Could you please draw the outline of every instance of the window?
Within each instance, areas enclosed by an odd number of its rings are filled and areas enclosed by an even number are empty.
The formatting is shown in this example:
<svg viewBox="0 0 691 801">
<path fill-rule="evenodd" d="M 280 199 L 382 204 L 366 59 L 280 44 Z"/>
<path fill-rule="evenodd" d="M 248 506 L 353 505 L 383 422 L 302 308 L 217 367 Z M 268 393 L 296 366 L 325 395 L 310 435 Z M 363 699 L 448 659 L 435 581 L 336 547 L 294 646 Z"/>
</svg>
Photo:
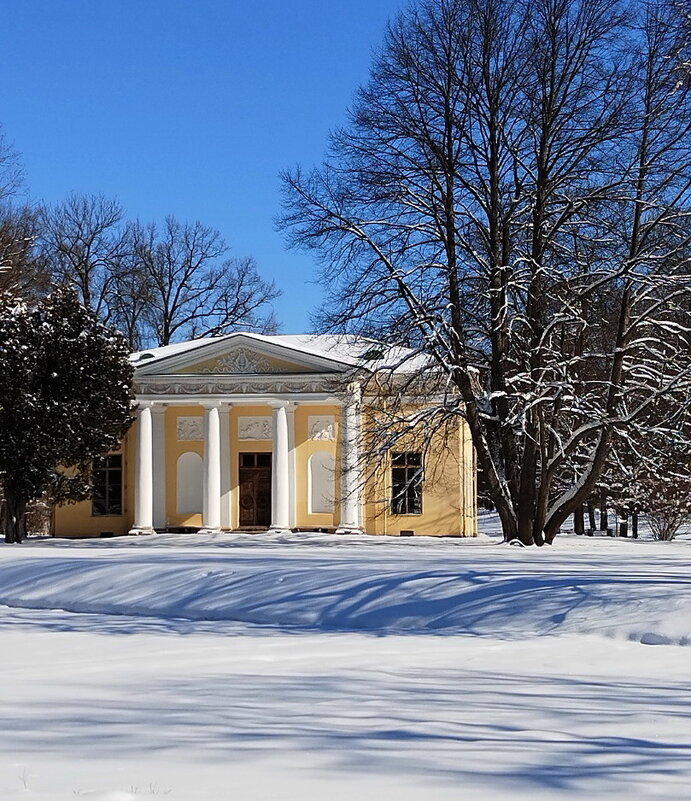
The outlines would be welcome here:
<svg viewBox="0 0 691 801">
<path fill-rule="evenodd" d="M 422 489 L 423 479 L 422 456 L 420 452 L 401 452 L 392 454 L 392 513 L 396 515 L 422 514 Z"/>
<path fill-rule="evenodd" d="M 240 453 L 240 467 L 244 468 L 263 467 L 271 467 L 271 459 L 272 455 L 269 451 L 268 453 Z"/>
<path fill-rule="evenodd" d="M 122 454 L 114 454 L 106 457 L 104 464 L 94 472 L 94 487 L 92 499 L 92 514 L 96 516 L 109 515 L 122 515 Z"/>
</svg>

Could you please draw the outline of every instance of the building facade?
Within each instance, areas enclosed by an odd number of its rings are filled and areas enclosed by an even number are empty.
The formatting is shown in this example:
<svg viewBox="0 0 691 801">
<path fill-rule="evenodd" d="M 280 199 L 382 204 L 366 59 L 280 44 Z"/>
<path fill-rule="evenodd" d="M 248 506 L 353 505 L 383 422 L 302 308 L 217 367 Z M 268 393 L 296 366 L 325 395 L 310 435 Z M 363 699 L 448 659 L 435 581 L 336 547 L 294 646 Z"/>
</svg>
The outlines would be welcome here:
<svg viewBox="0 0 691 801">
<path fill-rule="evenodd" d="M 373 398 L 368 396 L 358 378 L 381 356 L 370 341 L 321 335 L 277 336 L 238 333 L 158 348 L 132 355 L 135 370 L 136 420 L 118 451 L 109 455 L 96 477 L 94 500 L 55 508 L 53 530 L 56 536 L 78 537 L 188 530 L 212 532 L 239 530 L 280 532 L 302 530 L 350 533 L 474 536 L 476 532 L 475 459 L 466 426 L 461 420 L 422 447 L 404 439 L 391 452 L 373 458 L 364 447 Z"/>
</svg>

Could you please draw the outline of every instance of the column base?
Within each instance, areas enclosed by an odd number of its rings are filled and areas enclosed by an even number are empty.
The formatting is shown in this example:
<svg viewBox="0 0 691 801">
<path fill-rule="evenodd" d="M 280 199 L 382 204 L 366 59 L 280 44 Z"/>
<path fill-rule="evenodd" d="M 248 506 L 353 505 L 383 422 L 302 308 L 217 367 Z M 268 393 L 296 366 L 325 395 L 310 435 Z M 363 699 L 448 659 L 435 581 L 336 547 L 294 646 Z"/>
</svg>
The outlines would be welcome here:
<svg viewBox="0 0 691 801">
<path fill-rule="evenodd" d="M 199 534 L 212 535 L 220 534 L 222 530 L 219 528 L 204 527 L 199 529 L 197 533 Z"/>
<path fill-rule="evenodd" d="M 128 531 L 128 535 L 135 536 L 152 535 L 156 533 L 153 528 L 134 527 Z"/>
<path fill-rule="evenodd" d="M 267 530 L 267 534 L 288 534 L 292 533 L 292 529 L 289 527 L 285 527 L 275 526 L 277 527 L 272 527 Z"/>
<path fill-rule="evenodd" d="M 335 534 L 366 534 L 362 528 L 355 526 L 349 526 L 345 525 L 343 526 L 338 526 L 335 531 Z"/>
</svg>

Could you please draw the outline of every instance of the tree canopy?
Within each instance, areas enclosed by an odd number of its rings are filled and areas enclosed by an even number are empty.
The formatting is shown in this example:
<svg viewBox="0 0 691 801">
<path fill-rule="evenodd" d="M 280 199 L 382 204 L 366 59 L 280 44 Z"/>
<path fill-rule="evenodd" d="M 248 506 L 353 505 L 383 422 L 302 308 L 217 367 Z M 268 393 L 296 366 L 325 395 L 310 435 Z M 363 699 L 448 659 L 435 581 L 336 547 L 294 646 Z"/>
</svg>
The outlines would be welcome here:
<svg viewBox="0 0 691 801">
<path fill-rule="evenodd" d="M 657 428 L 672 429 L 690 401 L 691 87 L 679 78 L 677 16 L 668 2 L 632 5 L 613 0 L 421 0 L 391 24 L 367 85 L 359 91 L 346 127 L 333 133 L 327 162 L 311 172 L 296 171 L 285 174 L 286 210 L 281 223 L 293 245 L 316 250 L 322 259 L 331 309 L 324 318 L 334 330 L 368 332 L 392 341 L 404 340 L 429 356 L 438 380 L 434 386 L 439 421 L 458 415 L 467 421 L 488 492 L 501 518 L 505 537 L 529 544 L 551 542 L 568 515 L 591 494 L 617 440 L 635 444 Z M 664 398 L 665 418 L 651 414 Z M 419 422 L 430 430 L 429 412 Z"/>
<path fill-rule="evenodd" d="M 95 312 L 82 306 L 73 291 L 61 288 L 42 300 L 30 302 L 6 293 L 0 297 L 0 373 L 3 377 L 3 388 L 0 394 L 0 478 L 5 500 L 4 513 L 0 522 L 6 541 L 21 542 L 24 533 L 26 504 L 48 492 L 54 501 L 88 498 L 93 465 L 107 452 L 117 448 L 130 423 L 132 369 L 128 361 L 129 345 L 122 335 L 102 323 Z"/>
</svg>

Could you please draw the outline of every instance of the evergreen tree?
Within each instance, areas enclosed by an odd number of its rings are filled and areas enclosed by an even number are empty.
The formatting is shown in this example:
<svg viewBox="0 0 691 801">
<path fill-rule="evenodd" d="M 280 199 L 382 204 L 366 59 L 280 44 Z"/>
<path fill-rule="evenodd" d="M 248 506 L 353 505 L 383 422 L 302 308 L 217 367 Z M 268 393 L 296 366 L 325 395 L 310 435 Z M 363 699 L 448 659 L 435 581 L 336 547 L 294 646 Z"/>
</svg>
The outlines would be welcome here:
<svg viewBox="0 0 691 801">
<path fill-rule="evenodd" d="M 130 424 L 132 370 L 128 360 L 128 344 L 122 335 L 104 325 L 93 311 L 85 308 L 72 290 L 61 289 L 33 305 L 8 293 L 0 298 L 0 373 L 4 377 L 0 396 L 0 476 L 5 502 L 0 527 L 6 542 L 21 542 L 26 532 L 25 515 L 27 503 L 48 492 L 53 500 L 77 500 L 89 497 L 94 461 L 117 446 Z"/>
</svg>

